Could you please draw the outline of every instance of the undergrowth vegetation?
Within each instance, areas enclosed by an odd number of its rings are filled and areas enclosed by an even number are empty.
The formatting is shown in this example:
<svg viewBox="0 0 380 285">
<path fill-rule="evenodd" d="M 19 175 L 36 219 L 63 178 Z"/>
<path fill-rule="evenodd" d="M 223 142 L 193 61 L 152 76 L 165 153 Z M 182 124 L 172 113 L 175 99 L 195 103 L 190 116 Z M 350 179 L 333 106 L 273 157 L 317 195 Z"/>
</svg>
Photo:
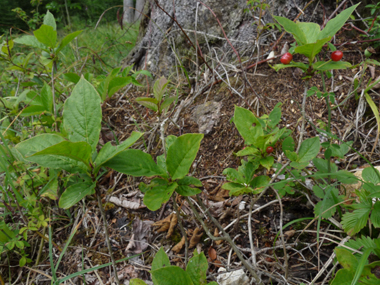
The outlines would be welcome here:
<svg viewBox="0 0 380 285">
<path fill-rule="evenodd" d="M 172 202 L 173 210 L 165 229 L 170 237 L 178 223 L 181 238 L 173 251 L 183 251 L 184 267 L 172 265 L 164 249 L 159 249 L 151 264 L 151 278 L 155 284 L 179 284 L 183 285 L 218 284 L 208 274 L 209 265 L 216 262 L 209 248 L 209 259 L 197 249 L 189 258 L 189 249 L 201 242 L 224 242 L 249 274 L 255 284 L 264 284 L 264 276 L 275 282 L 302 283 L 289 274 L 289 248 L 286 240 L 291 226 L 301 234 L 314 223 L 317 262 L 323 241 L 341 236 L 326 267 L 334 263 L 328 276 L 333 284 L 380 284 L 376 270 L 380 265 L 380 173 L 371 160 L 371 155 L 378 147 L 380 124 L 379 112 L 372 91 L 380 79 L 364 82 L 364 73 L 371 67 L 380 65 L 372 56 L 371 48 L 367 49 L 362 61 L 356 65 L 344 60 L 343 54 L 331 41 L 352 16 L 359 3 L 342 11 L 322 27 L 315 23 L 295 22 L 283 17 L 273 16 L 277 23 L 264 28 L 279 28 L 290 34 L 294 40 L 289 50 L 283 52 L 281 63 L 270 66 L 277 72 L 283 69 L 298 69 L 302 73 L 303 99 L 299 104 L 301 116 L 297 125 L 298 131 L 282 124 L 282 102 L 260 116 L 249 107 L 235 106 L 232 121 L 245 145 L 235 153 L 241 163 L 235 168 L 225 168 L 222 173 L 226 181 L 220 188 L 229 191 L 229 196 L 244 197 L 249 205 L 248 234 L 249 248 L 242 250 L 221 222 L 215 218 L 202 198 L 203 184 L 200 177 L 195 177 L 196 159 L 205 135 L 197 133 L 181 134 L 181 128 L 172 116 L 180 103 L 178 86 L 164 77 L 156 78 L 151 88 L 152 96 L 137 97 L 135 101 L 148 109 L 143 111 L 155 118 L 151 126 L 143 118 L 140 124 L 130 115 L 136 130 L 124 136 L 121 141 L 112 133 L 114 143 L 103 139 L 102 128 L 110 128 L 103 111 L 112 98 L 128 86 L 145 87 L 150 94 L 149 87 L 142 84 L 154 79 L 148 70 L 134 70 L 132 66 L 120 67 L 120 63 L 135 45 L 138 34 L 137 24 L 122 30 L 117 25 L 109 24 L 93 28 L 57 30 L 57 23 L 52 13 L 47 12 L 42 23 L 30 34 L 2 37 L 0 44 L 1 87 L 0 117 L 0 208 L 0 262 L 9 269 L 0 271 L 0 281 L 5 279 L 10 283 L 25 284 L 27 278 L 17 281 L 12 268 L 28 269 L 39 274 L 39 270 L 30 268 L 44 262 L 50 266 L 46 274 L 51 284 L 59 284 L 81 275 L 86 283 L 85 274 L 111 266 L 113 273 L 108 277 L 120 285 L 118 265 L 134 256 L 115 258 L 107 218 L 107 205 L 101 185 L 113 173 L 128 175 L 143 195 L 143 204 L 154 213 Z M 82 268 L 73 274 L 66 274 L 61 263 L 84 219 L 91 211 L 100 213 L 110 262 L 85 269 L 83 257 Z M 347 141 L 332 130 L 332 115 L 348 98 L 355 96 L 370 108 L 377 132 L 371 153 L 361 154 L 353 146 L 353 141 Z M 267 272 L 258 259 L 261 253 L 252 237 L 252 214 L 255 203 L 270 190 L 281 208 L 281 220 L 273 245 L 272 258 L 278 261 L 280 276 Z M 304 196 L 313 207 L 314 215 L 282 224 L 283 199 L 296 194 Z M 335 70 L 359 69 L 352 82 L 351 91 L 343 101 L 325 83 L 334 76 Z M 325 102 L 327 110 L 327 124 L 314 125 L 305 109 L 312 96 Z M 368 164 L 360 177 L 345 169 L 341 169 L 338 162 L 346 157 L 348 153 L 355 153 Z M 63 229 L 57 227 L 57 220 L 73 227 L 63 245 L 55 243 L 55 235 Z M 197 236 L 198 228 L 193 232 L 197 239 L 187 239 L 186 219 L 194 219 L 206 234 Z M 159 147 L 158 153 L 148 152 L 146 129 L 155 134 L 153 140 Z M 248 11 L 266 9 L 265 1 L 250 1 Z M 179 136 L 166 134 L 168 124 L 179 129 Z M 324 234 L 323 223 L 335 228 L 333 234 Z M 142 280 L 135 278 L 130 281 L 131 285 L 147 284 Z M 371 22 L 374 36 L 379 21 L 374 18 Z M 344 192 L 351 185 L 355 185 L 351 196 Z M 320 78 L 319 86 L 311 86 L 312 79 Z M 192 213 L 181 212 L 186 204 Z M 315 283 L 319 277 L 316 273 L 310 283 Z M 85 207 L 89 200 L 94 210 Z M 306 227 L 302 224 L 306 219 L 311 221 Z M 144 114 L 137 113 L 136 117 L 145 118 Z M 83 217 L 75 215 L 79 208 Z M 306 137 L 311 131 L 318 135 Z M 311 181 L 311 187 L 306 186 L 306 181 Z M 374 13 L 380 9 L 373 5 Z M 330 59 L 322 56 L 329 53 Z"/>
</svg>

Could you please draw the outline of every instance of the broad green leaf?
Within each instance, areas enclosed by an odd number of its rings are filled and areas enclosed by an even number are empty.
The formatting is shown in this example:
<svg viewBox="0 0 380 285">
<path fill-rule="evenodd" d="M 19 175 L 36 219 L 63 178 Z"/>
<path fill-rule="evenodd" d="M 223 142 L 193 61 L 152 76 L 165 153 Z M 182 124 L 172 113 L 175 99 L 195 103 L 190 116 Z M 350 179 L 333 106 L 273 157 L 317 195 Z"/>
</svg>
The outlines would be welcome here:
<svg viewBox="0 0 380 285">
<path fill-rule="evenodd" d="M 105 163 L 121 152 L 126 150 L 127 149 L 137 141 L 143 134 L 143 133 L 133 131 L 130 137 L 119 145 L 117 146 L 113 146 L 110 141 L 106 143 L 99 152 L 95 160 L 96 169 L 95 172 L 97 172 L 104 163 Z"/>
<path fill-rule="evenodd" d="M 157 159 L 156 157 L 158 167 L 162 169 L 162 170 L 166 173 L 161 175 L 161 176 L 167 178 L 168 180 L 169 176 L 167 169 L 165 155 L 163 154 L 159 156 L 157 156 Z"/>
<path fill-rule="evenodd" d="M 64 74 L 63 75 L 64 79 L 68 80 L 68 81 L 73 83 L 76 84 L 79 82 L 80 78 L 80 76 L 75 73 L 66 73 Z"/>
<path fill-rule="evenodd" d="M 27 260 L 27 259 L 24 255 L 19 261 L 19 266 L 22 267 L 26 264 Z"/>
<path fill-rule="evenodd" d="M 51 87 L 45 82 L 43 87 L 41 90 L 41 99 L 45 110 L 51 113 L 53 112 L 53 99 Z"/>
<path fill-rule="evenodd" d="M 331 157 L 332 156 L 336 156 L 340 158 L 344 158 L 344 157 L 350 149 L 350 147 L 353 143 L 353 141 L 349 141 L 344 143 L 343 143 L 340 145 L 335 144 L 331 144 L 330 148 L 332 151 Z"/>
<path fill-rule="evenodd" d="M 130 281 L 130 285 L 147 285 L 143 280 L 139 279 L 131 279 Z"/>
<path fill-rule="evenodd" d="M 102 117 L 101 100 L 94 87 L 86 80 L 82 77 L 78 83 L 74 88 L 70 97 L 65 102 L 63 110 L 63 124 L 68 136 L 69 140 L 73 142 L 84 141 L 90 144 L 93 152 L 95 151 L 99 138 Z"/>
<path fill-rule="evenodd" d="M 346 269 L 339 269 L 331 283 L 331 285 L 351 285 L 351 283 L 354 277 L 354 271 Z"/>
<path fill-rule="evenodd" d="M 45 107 L 40 105 L 33 105 L 25 108 L 22 112 L 20 116 L 25 117 L 30 116 L 37 115 L 41 114 L 46 111 Z"/>
<path fill-rule="evenodd" d="M 65 36 L 60 43 L 57 49 L 56 53 L 58 53 L 73 40 L 80 34 L 82 33 L 82 30 L 78 30 L 80 31 L 76 31 Z"/>
<path fill-rule="evenodd" d="M 111 168 L 117 171 L 128 175 L 135 176 L 144 176 L 148 177 L 165 174 L 163 170 L 159 168 L 152 158 L 150 154 L 145 153 L 140 150 L 129 149 L 119 153 L 111 159 L 104 163 L 103 165 Z"/>
<path fill-rule="evenodd" d="M 176 189 L 178 185 L 176 182 L 174 182 L 167 186 L 166 185 L 162 186 L 158 186 L 154 187 L 146 192 L 144 196 L 143 203 L 147 206 L 149 210 L 154 211 L 158 210 L 161 206 L 161 205 L 169 200 L 173 193 Z"/>
<path fill-rule="evenodd" d="M 234 123 L 240 134 L 242 136 L 246 143 L 250 145 L 255 143 L 255 138 L 257 137 L 258 133 L 253 131 L 258 131 L 258 130 L 261 126 L 259 121 L 258 120 L 252 112 L 246 109 L 236 106 L 235 105 L 234 119 Z M 253 128 L 253 124 L 257 126 L 257 128 Z"/>
<path fill-rule="evenodd" d="M 168 135 L 165 139 L 165 147 L 167 152 L 169 148 L 175 141 L 176 141 L 178 137 L 177 137 L 173 135 Z"/>
<path fill-rule="evenodd" d="M 8 39 L 8 41 L 3 44 L 5 45 L 0 45 L 1 48 L 0 51 L 9 56 L 9 52 L 12 51 L 14 45 L 14 41 L 12 39 Z"/>
<path fill-rule="evenodd" d="M 16 145 L 15 148 L 24 156 L 29 156 L 46 148 L 59 143 L 63 141 L 65 141 L 63 137 L 59 135 L 55 134 L 42 134 L 34 137 L 30 139 L 24 141 Z"/>
<path fill-rule="evenodd" d="M 363 181 L 374 183 L 372 184 L 376 184 L 375 185 L 380 183 L 380 173 L 378 169 L 372 167 L 368 167 L 364 169 L 362 173 L 362 178 L 365 180 Z"/>
<path fill-rule="evenodd" d="M 334 176 L 337 180 L 345 184 L 354 184 L 358 183 L 358 177 L 357 177 L 352 173 L 346 170 L 339 170 Z"/>
<path fill-rule="evenodd" d="M 8 242 L 15 237 L 15 234 L 8 226 L 3 220 L 1 223 L 0 221 L 0 242 L 6 243 L 7 242 Z"/>
<path fill-rule="evenodd" d="M 158 269 L 151 272 L 152 276 L 153 283 L 156 285 L 166 285 L 170 284 L 175 285 L 195 285 L 192 281 L 188 274 L 181 268 L 176 266 L 171 266 L 159 269 Z"/>
<path fill-rule="evenodd" d="M 48 10 L 45 16 L 44 17 L 43 24 L 46 25 L 51 26 L 55 31 L 56 29 L 56 22 L 54 17 L 52 13 Z"/>
<path fill-rule="evenodd" d="M 68 141 L 63 141 L 59 143 L 51 146 L 33 154 L 32 156 L 45 156 L 49 155 L 49 158 L 58 156 L 62 156 L 70 158 L 75 160 L 80 161 L 87 165 L 88 165 L 91 155 L 91 147 L 88 143 L 84 142 L 75 142 L 75 143 Z"/>
<path fill-rule="evenodd" d="M 380 118 L 379 111 L 376 105 L 370 96 L 367 92 L 365 92 L 365 96 L 366 100 L 370 107 L 376 119 L 377 125 L 377 132 L 380 133 Z"/>
<path fill-rule="evenodd" d="M 318 39 L 322 39 L 328 37 L 332 37 L 338 32 L 348 19 L 352 13 L 360 3 L 350 7 L 343 11 L 338 15 L 327 23 L 325 27 L 319 34 Z"/>
<path fill-rule="evenodd" d="M 142 74 L 148 76 L 153 79 L 153 77 L 151 73 L 147 70 L 140 70 L 138 71 L 137 71 L 133 74 L 135 75 Z"/>
<path fill-rule="evenodd" d="M 59 198 L 58 193 L 58 187 L 59 187 L 57 178 L 53 178 L 39 191 L 39 195 L 42 197 L 48 197 L 49 199 L 56 200 Z"/>
<path fill-rule="evenodd" d="M 360 206 L 361 208 L 356 209 L 352 212 L 348 212 L 343 215 L 342 217 L 342 221 L 341 221 L 343 228 L 349 235 L 353 235 L 357 233 L 366 226 L 369 216 L 371 210 L 371 206 L 367 203 L 361 203 Z"/>
<path fill-rule="evenodd" d="M 294 162 L 298 160 L 298 156 L 296 152 L 294 151 L 285 150 L 285 154 L 290 160 Z"/>
<path fill-rule="evenodd" d="M 303 31 L 297 24 L 290 20 L 284 17 L 274 16 L 274 17 L 279 24 L 285 29 L 285 31 L 293 35 L 299 45 L 303 45 L 307 43 L 307 38 L 304 32 Z"/>
<path fill-rule="evenodd" d="M 225 183 L 222 185 L 222 189 L 224 189 L 230 191 L 229 195 L 232 196 L 237 196 L 241 194 L 250 193 L 251 193 L 253 189 L 242 184 L 238 183 L 228 182 L 229 183 Z"/>
<path fill-rule="evenodd" d="M 267 123 L 270 128 L 274 128 L 281 120 L 281 110 L 279 106 L 282 106 L 280 105 L 278 103 L 269 115 L 268 121 Z"/>
<path fill-rule="evenodd" d="M 320 27 L 318 24 L 310 22 L 296 22 L 297 25 L 303 32 L 306 37 L 307 42 L 306 43 L 308 44 L 317 42 L 318 36 L 320 32 Z"/>
<path fill-rule="evenodd" d="M 274 162 L 274 157 L 272 156 L 265 156 L 267 157 L 263 157 L 260 161 L 260 164 L 264 167 L 269 171 L 272 166 Z"/>
<path fill-rule="evenodd" d="M 300 62 L 292 62 L 286 65 L 284 64 L 276 64 L 273 66 L 271 67 L 276 70 L 274 71 L 279 71 L 281 69 L 292 67 L 297 67 L 301 69 L 305 72 L 308 68 L 309 66 L 307 64 Z"/>
<path fill-rule="evenodd" d="M 316 192 L 318 188 L 319 187 L 313 187 L 313 191 L 317 194 L 319 195 L 323 198 L 322 201 L 318 202 L 314 209 L 315 216 L 319 216 L 322 215 L 321 217 L 326 219 L 331 217 L 336 211 L 336 207 L 332 207 L 336 204 L 333 194 L 335 197 L 339 194 L 338 190 L 329 186 L 330 188 L 330 192 L 328 188 L 325 189 L 326 193 L 322 197 L 321 194 Z"/>
<path fill-rule="evenodd" d="M 298 158 L 297 162 L 299 162 L 303 163 L 308 162 L 315 157 L 316 157 L 320 150 L 320 142 L 318 137 L 313 137 L 315 138 L 310 138 L 303 141 L 300 147 L 298 154 Z"/>
<path fill-rule="evenodd" d="M 201 187 L 203 186 L 202 182 L 198 179 L 194 177 L 190 176 L 185 176 L 185 177 L 177 181 L 178 185 L 193 185 L 197 187 Z"/>
<path fill-rule="evenodd" d="M 225 168 L 222 174 L 227 176 L 227 180 L 239 183 L 245 183 L 245 178 L 241 172 L 235 169 L 231 168 Z"/>
<path fill-rule="evenodd" d="M 356 270 L 358 262 L 355 256 L 348 250 L 344 248 L 338 247 L 334 249 L 334 251 L 338 260 L 338 261 L 344 268 L 354 272 Z"/>
<path fill-rule="evenodd" d="M 162 103 L 160 107 L 161 112 L 163 110 L 164 110 L 170 106 L 170 104 L 174 102 L 177 98 L 176 96 L 171 96 L 173 97 L 166 97 L 164 101 Z"/>
<path fill-rule="evenodd" d="M 31 58 L 34 54 L 34 52 L 29 53 L 28 56 L 27 54 L 23 60 L 23 64 L 22 64 L 24 68 L 28 68 L 27 67 Z M 29 83 L 30 85 L 30 82 Z"/>
<path fill-rule="evenodd" d="M 194 254 L 194 255 L 189 261 L 186 268 L 186 271 L 194 284 L 207 284 L 206 277 L 207 279 L 208 262 L 203 252 L 199 254 L 198 254 L 196 250 L 195 249 Z"/>
<path fill-rule="evenodd" d="M 201 190 L 197 188 L 193 188 L 189 186 L 185 185 L 180 185 L 176 188 L 176 192 L 182 196 L 193 196 L 201 193 L 202 192 Z"/>
<path fill-rule="evenodd" d="M 156 100 L 160 102 L 166 90 L 168 83 L 169 83 L 165 77 L 161 77 L 160 79 L 156 80 L 156 81 L 153 87 L 153 93 Z"/>
<path fill-rule="evenodd" d="M 330 161 L 328 161 L 324 159 L 319 158 L 315 158 L 312 160 L 314 165 L 320 172 L 325 173 L 333 173 L 337 172 L 338 168 L 335 164 Z M 328 169 L 328 163 L 330 163 L 330 172 Z"/>
<path fill-rule="evenodd" d="M 255 177 L 251 182 L 250 185 L 255 191 L 255 192 L 259 191 L 260 192 L 266 187 L 269 185 L 270 178 L 269 177 L 265 175 Z"/>
<path fill-rule="evenodd" d="M 154 98 L 142 97 L 138 97 L 134 100 L 136 100 L 136 102 L 156 112 L 158 111 L 158 101 Z"/>
<path fill-rule="evenodd" d="M 287 151 L 294 152 L 295 148 L 295 144 L 294 139 L 290 136 L 286 138 L 285 138 L 283 142 L 282 143 L 282 149 L 284 153 Z M 297 159 L 296 157 L 295 160 Z"/>
<path fill-rule="evenodd" d="M 295 50 L 296 53 L 302 54 L 309 58 L 310 61 L 313 61 L 315 57 L 321 50 L 325 43 L 326 44 L 329 40 L 330 42 L 331 37 L 327 37 L 327 38 L 319 40 L 317 42 L 304 45 L 296 47 Z"/>
<path fill-rule="evenodd" d="M 380 202 L 378 201 L 374 204 L 370 219 L 375 228 L 380 228 Z"/>
<path fill-rule="evenodd" d="M 259 149 L 249 146 L 251 147 L 245 147 L 245 148 L 241 150 L 236 153 L 237 156 L 243 156 L 254 155 L 258 155 L 260 153 Z"/>
<path fill-rule="evenodd" d="M 173 144 L 169 148 L 167 154 L 167 161 L 166 159 L 167 168 L 173 180 L 180 179 L 184 177 L 188 174 L 190 168 L 196 156 L 200 146 L 200 143 L 203 137 L 203 134 L 186 134 L 177 138 Z"/>
<path fill-rule="evenodd" d="M 132 82 L 131 77 L 114 77 L 110 82 L 108 86 L 108 97 L 110 97 L 120 90 L 121 89 L 130 83 Z"/>
<path fill-rule="evenodd" d="M 153 270 L 151 271 L 169 266 L 170 266 L 170 262 L 168 257 L 163 248 L 162 246 L 159 251 L 156 254 L 153 260 L 151 270 Z"/>
<path fill-rule="evenodd" d="M 62 169 L 72 173 L 79 172 L 84 172 L 88 169 L 85 164 L 69 158 L 61 156 L 48 155 L 31 157 L 30 156 L 37 152 L 41 151 L 49 147 L 65 141 L 64 138 L 56 134 L 42 134 L 29 139 L 24 141 L 18 144 L 15 148 L 21 155 L 26 161 L 34 162 L 42 166 L 47 167 L 58 169 Z"/>
<path fill-rule="evenodd" d="M 16 43 L 25 45 L 30 46 L 37 48 L 44 49 L 46 48 L 44 44 L 38 41 L 36 37 L 34 36 L 28 35 L 26 35 L 19 38 L 17 38 L 13 41 Z"/>
<path fill-rule="evenodd" d="M 59 201 L 59 207 L 64 209 L 68 209 L 74 205 L 86 196 L 90 195 L 95 193 L 94 188 L 95 190 L 96 183 L 91 183 L 81 182 L 83 183 L 78 183 L 68 187 L 63 193 Z"/>
<path fill-rule="evenodd" d="M 254 176 L 255 172 L 259 166 L 260 164 L 261 163 L 256 163 L 252 161 L 249 161 L 241 160 L 242 165 L 238 167 L 238 172 L 242 174 L 243 178 L 244 178 L 243 183 L 248 184 L 252 181 L 252 179 Z"/>
<path fill-rule="evenodd" d="M 325 71 L 337 69 L 344 69 L 352 67 L 350 66 L 352 65 L 348 62 L 340 61 L 334 62 L 336 61 L 320 61 L 313 63 L 313 69 L 321 71 Z"/>
<path fill-rule="evenodd" d="M 56 44 L 57 38 L 57 33 L 54 29 L 53 27 L 46 25 L 42 25 L 38 30 L 34 31 L 34 34 L 38 41 L 42 43 L 46 46 L 52 48 L 54 48 Z"/>
</svg>

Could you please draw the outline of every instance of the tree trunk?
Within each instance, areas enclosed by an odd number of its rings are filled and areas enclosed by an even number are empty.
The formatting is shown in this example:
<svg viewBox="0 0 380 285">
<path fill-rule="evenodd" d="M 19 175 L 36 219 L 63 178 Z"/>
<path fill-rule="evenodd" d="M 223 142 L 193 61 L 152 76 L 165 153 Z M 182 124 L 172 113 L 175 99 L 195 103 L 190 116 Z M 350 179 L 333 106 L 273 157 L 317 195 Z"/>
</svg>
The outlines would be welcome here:
<svg viewBox="0 0 380 285">
<path fill-rule="evenodd" d="M 123 18 L 123 23 L 127 24 L 128 23 L 132 23 L 134 20 L 134 5 L 133 0 L 123 0 L 124 11 Z"/>
<path fill-rule="evenodd" d="M 267 46 L 277 40 L 279 34 L 276 30 L 266 30 L 261 33 L 258 45 L 256 39 L 259 10 L 247 12 L 246 0 L 203 0 L 204 5 L 194 0 L 148 0 L 144 8 L 144 14 L 150 15 L 150 20 L 143 16 L 140 32 L 140 39 L 133 50 L 122 63 L 123 67 L 133 64 L 138 69 L 147 69 L 156 76 L 165 75 L 182 74 L 182 66 L 190 73 L 198 67 L 205 72 L 208 68 L 201 58 L 201 54 L 210 67 L 220 65 L 220 61 L 233 64 L 238 67 L 237 52 L 243 61 L 249 59 L 254 62 L 258 51 L 262 57 L 264 47 L 268 50 Z M 275 22 L 272 15 L 284 16 L 293 21 L 310 0 L 284 0 L 282 1 L 265 1 L 271 3 L 267 9 L 262 13 L 261 21 L 262 25 Z M 298 20 L 322 24 L 324 12 L 318 1 L 314 1 L 304 12 Z M 334 1 L 324 1 L 327 18 L 335 9 Z M 195 47 L 197 42 L 200 49 L 198 56 Z M 188 38 L 184 35 L 183 30 L 187 33 Z M 229 40 L 225 39 L 224 32 Z M 223 73 L 223 68 L 218 70 Z M 211 11 L 205 5 L 210 6 Z"/>
<path fill-rule="evenodd" d="M 144 8 L 145 4 L 146 1 L 144 0 L 136 0 L 136 7 L 134 21 L 138 21 L 142 19 L 143 15 L 141 14 Z"/>
</svg>

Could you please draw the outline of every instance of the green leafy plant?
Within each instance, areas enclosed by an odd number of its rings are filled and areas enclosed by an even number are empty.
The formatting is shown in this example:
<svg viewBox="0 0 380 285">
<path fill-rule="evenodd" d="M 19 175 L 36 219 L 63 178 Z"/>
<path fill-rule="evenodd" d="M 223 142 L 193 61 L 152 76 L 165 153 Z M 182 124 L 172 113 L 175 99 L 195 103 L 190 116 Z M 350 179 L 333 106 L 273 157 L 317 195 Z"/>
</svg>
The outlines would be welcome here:
<svg viewBox="0 0 380 285">
<path fill-rule="evenodd" d="M 176 100 L 177 96 L 164 96 L 167 90 L 168 85 L 170 82 L 164 77 L 159 78 L 161 79 L 156 80 L 155 85 L 154 83 L 153 90 L 154 98 L 143 97 L 139 97 L 135 99 L 137 103 L 138 103 L 152 110 L 158 114 L 159 117 L 162 113 L 162 112 L 169 108 L 170 105 Z"/>
<path fill-rule="evenodd" d="M 105 164 L 119 172 L 134 176 L 143 176 L 147 177 L 160 176 L 153 179 L 150 184 L 140 183 L 139 189 L 144 193 L 144 203 L 150 210 L 154 211 L 160 208 L 162 204 L 168 201 L 174 192 L 174 191 L 183 196 L 192 196 L 202 192 L 197 187 L 202 186 L 201 181 L 196 178 L 187 175 L 199 149 L 203 134 L 186 134 L 179 137 L 169 136 L 166 139 L 166 146 L 167 150 L 164 154 L 157 157 L 157 163 L 155 163 L 151 155 L 139 150 L 129 150 L 125 151 L 118 156 L 111 159 Z"/>
<path fill-rule="evenodd" d="M 333 36 L 340 30 L 351 14 L 359 4 L 358 4 L 348 8 L 327 23 L 322 31 L 318 23 L 300 22 L 295 23 L 287 18 L 276 16 L 274 17 L 279 24 L 289 33 L 293 35 L 297 43 L 296 47 L 293 48 L 288 52 L 302 54 L 308 58 L 308 64 L 292 61 L 287 64 L 277 64 L 272 67 L 277 71 L 283 68 L 296 67 L 300 68 L 303 72 L 307 73 L 305 78 L 309 78 L 317 71 L 324 71 L 336 69 L 344 69 L 352 66 L 350 63 L 341 61 L 315 61 L 316 57 L 322 49 L 323 46 L 330 41 Z"/>
<path fill-rule="evenodd" d="M 77 175 L 71 177 L 68 182 L 68 186 L 62 195 L 59 201 L 60 208 L 69 208 L 88 195 L 94 194 L 96 183 L 100 177 L 98 174 L 101 167 L 127 149 L 141 137 L 143 133 L 133 132 L 130 138 L 129 138 L 117 146 L 112 146 L 110 141 L 97 153 L 97 146 L 99 138 L 102 117 L 100 104 L 101 98 L 91 84 L 83 78 L 82 78 L 75 87 L 71 95 L 66 101 L 63 108 L 63 124 L 62 129 L 63 133 L 59 134 L 54 133 L 42 134 L 17 144 L 14 150 L 14 154 L 22 161 L 28 161 L 52 169 L 64 170 L 70 173 L 77 173 Z M 113 165 L 108 163 L 108 166 Z"/>
<path fill-rule="evenodd" d="M 197 250 L 194 251 L 193 256 L 189 261 L 185 270 L 177 266 L 170 265 L 170 261 L 162 247 L 155 256 L 152 265 L 151 276 L 152 274 L 152 279 L 155 285 L 172 285 L 176 284 L 191 285 L 199 285 L 206 284 L 217 285 L 217 283 L 213 281 L 214 282 L 207 283 L 206 277 L 207 277 L 208 266 L 208 262 L 204 254 L 205 253 L 198 253 Z M 131 279 L 131 285 L 146 285 L 146 283 L 139 279 Z"/>
<path fill-rule="evenodd" d="M 371 4 L 364 6 L 371 11 L 370 12 L 371 17 L 366 19 L 368 26 L 369 24 L 369 30 L 368 28 L 367 34 L 362 35 L 370 39 L 376 39 L 380 37 L 380 21 L 378 15 L 379 17 L 380 7 L 380 3 L 378 2 L 375 4 Z M 378 41 L 375 41 L 371 43 L 371 45 L 376 48 L 380 46 L 379 45 Z"/>
<path fill-rule="evenodd" d="M 131 83 L 137 86 L 142 86 L 136 79 L 137 75 L 142 74 L 152 77 L 152 76 L 148 71 L 144 70 L 139 71 L 132 73 L 134 74 L 129 75 L 132 70 L 133 66 L 125 67 L 121 72 L 121 67 L 113 69 L 106 78 L 98 77 L 98 79 L 100 82 L 97 89 L 103 101 L 105 101 L 112 97 L 114 94 L 127 85 Z M 72 80 L 72 82 L 79 80 L 79 76 L 77 74 Z M 117 76 L 120 74 L 122 76 Z"/>
<path fill-rule="evenodd" d="M 225 169 L 223 173 L 230 182 L 223 184 L 222 188 L 230 191 L 230 195 L 257 194 L 261 192 L 269 183 L 269 177 L 265 175 L 256 176 L 254 175 L 261 167 L 268 170 L 274 165 L 274 157 L 271 155 L 274 150 L 273 146 L 277 143 L 277 141 L 290 135 L 290 130 L 280 129 L 277 126 L 281 119 L 281 104 L 277 104 L 269 115 L 265 115 L 259 118 L 255 116 L 252 112 L 243 108 L 236 106 L 235 109 L 233 120 L 240 134 L 244 139 L 246 147 L 235 154 L 238 156 L 247 156 L 247 160 L 241 160 L 241 165 L 238 170 L 230 168 Z"/>
<path fill-rule="evenodd" d="M 380 255 L 380 239 L 371 239 L 371 238 L 362 236 L 362 237 L 355 240 L 350 240 L 345 243 L 345 247 L 337 247 L 334 251 L 338 261 L 342 266 L 343 268 L 338 271 L 331 283 L 332 285 L 345 284 L 349 284 L 353 285 L 358 283 L 363 284 L 378 284 L 379 280 L 374 270 L 380 266 L 380 261 L 369 262 L 369 256 L 374 253 L 379 259 Z"/>
</svg>

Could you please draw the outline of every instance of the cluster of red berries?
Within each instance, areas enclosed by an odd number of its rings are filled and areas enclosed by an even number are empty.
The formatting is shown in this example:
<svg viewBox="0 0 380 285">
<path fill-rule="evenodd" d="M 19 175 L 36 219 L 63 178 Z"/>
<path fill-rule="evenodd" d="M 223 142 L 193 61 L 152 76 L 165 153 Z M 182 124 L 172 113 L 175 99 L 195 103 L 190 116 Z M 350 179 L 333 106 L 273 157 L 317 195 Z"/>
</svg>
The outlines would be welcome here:
<svg viewBox="0 0 380 285">
<path fill-rule="evenodd" d="M 291 53 L 287 52 L 281 58 L 281 63 L 283 63 L 285 65 L 289 64 L 292 61 L 293 57 Z M 334 51 L 331 55 L 331 59 L 336 62 L 341 60 L 343 56 L 343 52 L 338 50 L 336 51 Z"/>
</svg>

